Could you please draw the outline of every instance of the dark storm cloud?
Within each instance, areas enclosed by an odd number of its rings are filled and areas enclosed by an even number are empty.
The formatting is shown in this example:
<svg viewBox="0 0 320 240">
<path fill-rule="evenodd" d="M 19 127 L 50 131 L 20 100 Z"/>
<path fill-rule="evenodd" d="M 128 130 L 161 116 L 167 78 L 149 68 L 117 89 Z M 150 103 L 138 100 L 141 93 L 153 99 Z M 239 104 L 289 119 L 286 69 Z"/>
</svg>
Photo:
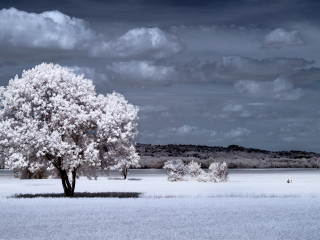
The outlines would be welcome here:
<svg viewBox="0 0 320 240">
<path fill-rule="evenodd" d="M 243 25 L 253 23 L 276 28 L 274 26 L 282 22 L 306 20 L 317 22 L 318 17 L 317 2 L 313 1 L 236 1 L 238 0 L 226 1 L 215 0 L 211 1 L 171 1 L 149 0 L 151 1 L 129 0 L 122 1 L 116 0 L 107 2 L 98 0 L 76 0 L 64 1 L 60 0 L 54 1 L 41 1 L 33 0 L 27 1 L 14 0 L 10 1 L 1 1 L 2 8 L 7 8 L 14 7 L 20 10 L 39 13 L 45 11 L 58 10 L 70 16 L 98 22 L 108 22 L 132 24 L 137 24 L 146 26 L 155 25 L 159 27 L 181 24 L 197 25 L 200 24 L 225 24 L 229 25 L 235 23 Z"/>
<path fill-rule="evenodd" d="M 309 83 L 313 81 L 314 80 L 320 80 L 320 68 L 311 67 L 310 69 L 302 69 L 291 75 L 293 82 L 298 83 Z"/>
</svg>

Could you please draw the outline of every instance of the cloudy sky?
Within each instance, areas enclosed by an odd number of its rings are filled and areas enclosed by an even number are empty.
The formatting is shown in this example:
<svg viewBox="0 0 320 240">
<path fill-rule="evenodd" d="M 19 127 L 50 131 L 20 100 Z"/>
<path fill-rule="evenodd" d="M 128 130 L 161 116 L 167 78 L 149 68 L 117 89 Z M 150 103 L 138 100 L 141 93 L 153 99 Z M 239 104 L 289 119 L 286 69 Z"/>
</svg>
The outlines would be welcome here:
<svg viewBox="0 0 320 240">
<path fill-rule="evenodd" d="M 298 0 L 213 0 L 209 1 L 193 0 L 117 0 L 105 1 L 101 0 L 39 1 L 8 0 L 0 2 L 0 85 L 7 85 L 9 80 L 23 71 L 43 62 L 52 62 L 71 68 L 78 74 L 84 74 L 86 78 L 92 79 L 98 93 L 110 93 L 115 90 L 123 94 L 129 102 L 140 107 L 139 118 L 139 135 L 136 142 L 158 144 L 194 144 L 216 146 L 238 145 L 269 150 L 299 150 L 320 152 L 320 30 L 320 1 Z"/>
</svg>

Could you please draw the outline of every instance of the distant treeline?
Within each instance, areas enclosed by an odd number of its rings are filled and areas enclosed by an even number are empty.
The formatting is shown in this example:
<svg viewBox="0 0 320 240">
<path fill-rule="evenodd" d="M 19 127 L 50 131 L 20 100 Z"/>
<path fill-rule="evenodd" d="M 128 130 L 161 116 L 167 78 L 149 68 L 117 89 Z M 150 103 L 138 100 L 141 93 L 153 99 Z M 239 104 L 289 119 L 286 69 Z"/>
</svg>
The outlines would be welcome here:
<svg viewBox="0 0 320 240">
<path fill-rule="evenodd" d="M 320 154 L 318 153 L 302 151 L 270 151 L 251 148 L 247 148 L 236 145 L 231 145 L 227 147 L 219 146 L 215 147 L 199 145 L 182 145 L 178 144 L 160 145 L 143 144 L 137 143 L 136 145 L 136 149 L 141 158 L 140 163 L 143 168 L 162 168 L 164 161 L 169 158 L 179 158 L 186 162 L 194 160 L 201 163 L 203 168 L 207 168 L 212 162 L 219 161 L 226 161 L 229 168 L 319 168 L 320 164 Z"/>
</svg>

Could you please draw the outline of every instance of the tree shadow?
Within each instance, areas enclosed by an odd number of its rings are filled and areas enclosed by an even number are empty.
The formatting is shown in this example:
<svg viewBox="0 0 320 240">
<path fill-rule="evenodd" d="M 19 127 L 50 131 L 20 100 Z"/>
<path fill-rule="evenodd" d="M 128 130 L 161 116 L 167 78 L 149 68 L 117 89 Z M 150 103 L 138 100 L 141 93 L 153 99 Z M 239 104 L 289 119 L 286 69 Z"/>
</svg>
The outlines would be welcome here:
<svg viewBox="0 0 320 240">
<path fill-rule="evenodd" d="M 83 192 L 75 192 L 73 198 L 139 198 L 139 197 L 141 193 L 137 192 L 99 192 L 95 193 Z M 19 199 L 22 198 L 40 198 L 38 197 L 47 198 L 68 198 L 70 197 L 66 197 L 64 193 L 40 193 L 38 194 L 15 194 L 7 198 L 17 198 Z"/>
<path fill-rule="evenodd" d="M 113 177 L 115 178 L 109 177 L 108 176 L 108 180 L 126 180 L 122 177 L 123 178 L 117 177 Z"/>
<path fill-rule="evenodd" d="M 117 178 L 119 177 L 111 178 L 109 176 L 108 180 L 126 180 L 123 178 Z M 142 179 L 140 178 L 127 178 L 127 179 L 128 180 L 131 181 L 139 181 Z"/>
<path fill-rule="evenodd" d="M 129 181 L 140 181 L 142 179 L 140 178 L 128 178 Z"/>
</svg>

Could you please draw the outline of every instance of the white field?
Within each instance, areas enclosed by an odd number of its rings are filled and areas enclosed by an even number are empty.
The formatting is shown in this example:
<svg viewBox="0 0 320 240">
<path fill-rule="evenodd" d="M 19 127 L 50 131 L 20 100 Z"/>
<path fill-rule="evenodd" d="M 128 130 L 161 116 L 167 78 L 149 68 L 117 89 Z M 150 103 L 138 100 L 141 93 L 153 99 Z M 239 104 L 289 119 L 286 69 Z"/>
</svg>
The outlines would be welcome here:
<svg viewBox="0 0 320 240">
<path fill-rule="evenodd" d="M 110 177 L 99 177 L 97 181 L 81 177 L 76 184 L 76 192 L 141 192 L 140 197 L 135 199 L 131 198 L 122 199 L 114 198 L 44 198 L 22 199 L 6 198 L 17 193 L 62 193 L 62 186 L 59 179 L 34 180 L 21 180 L 13 178 L 12 171 L 0 170 L 0 239 L 319 239 L 320 221 L 320 170 L 312 169 L 230 170 L 229 182 L 223 183 L 177 182 L 168 182 L 163 170 L 132 170 L 128 177 L 142 179 L 137 181 L 123 180 L 111 180 L 120 177 L 119 173 L 112 173 Z M 287 179 L 293 180 L 291 184 L 286 183 Z"/>
</svg>

